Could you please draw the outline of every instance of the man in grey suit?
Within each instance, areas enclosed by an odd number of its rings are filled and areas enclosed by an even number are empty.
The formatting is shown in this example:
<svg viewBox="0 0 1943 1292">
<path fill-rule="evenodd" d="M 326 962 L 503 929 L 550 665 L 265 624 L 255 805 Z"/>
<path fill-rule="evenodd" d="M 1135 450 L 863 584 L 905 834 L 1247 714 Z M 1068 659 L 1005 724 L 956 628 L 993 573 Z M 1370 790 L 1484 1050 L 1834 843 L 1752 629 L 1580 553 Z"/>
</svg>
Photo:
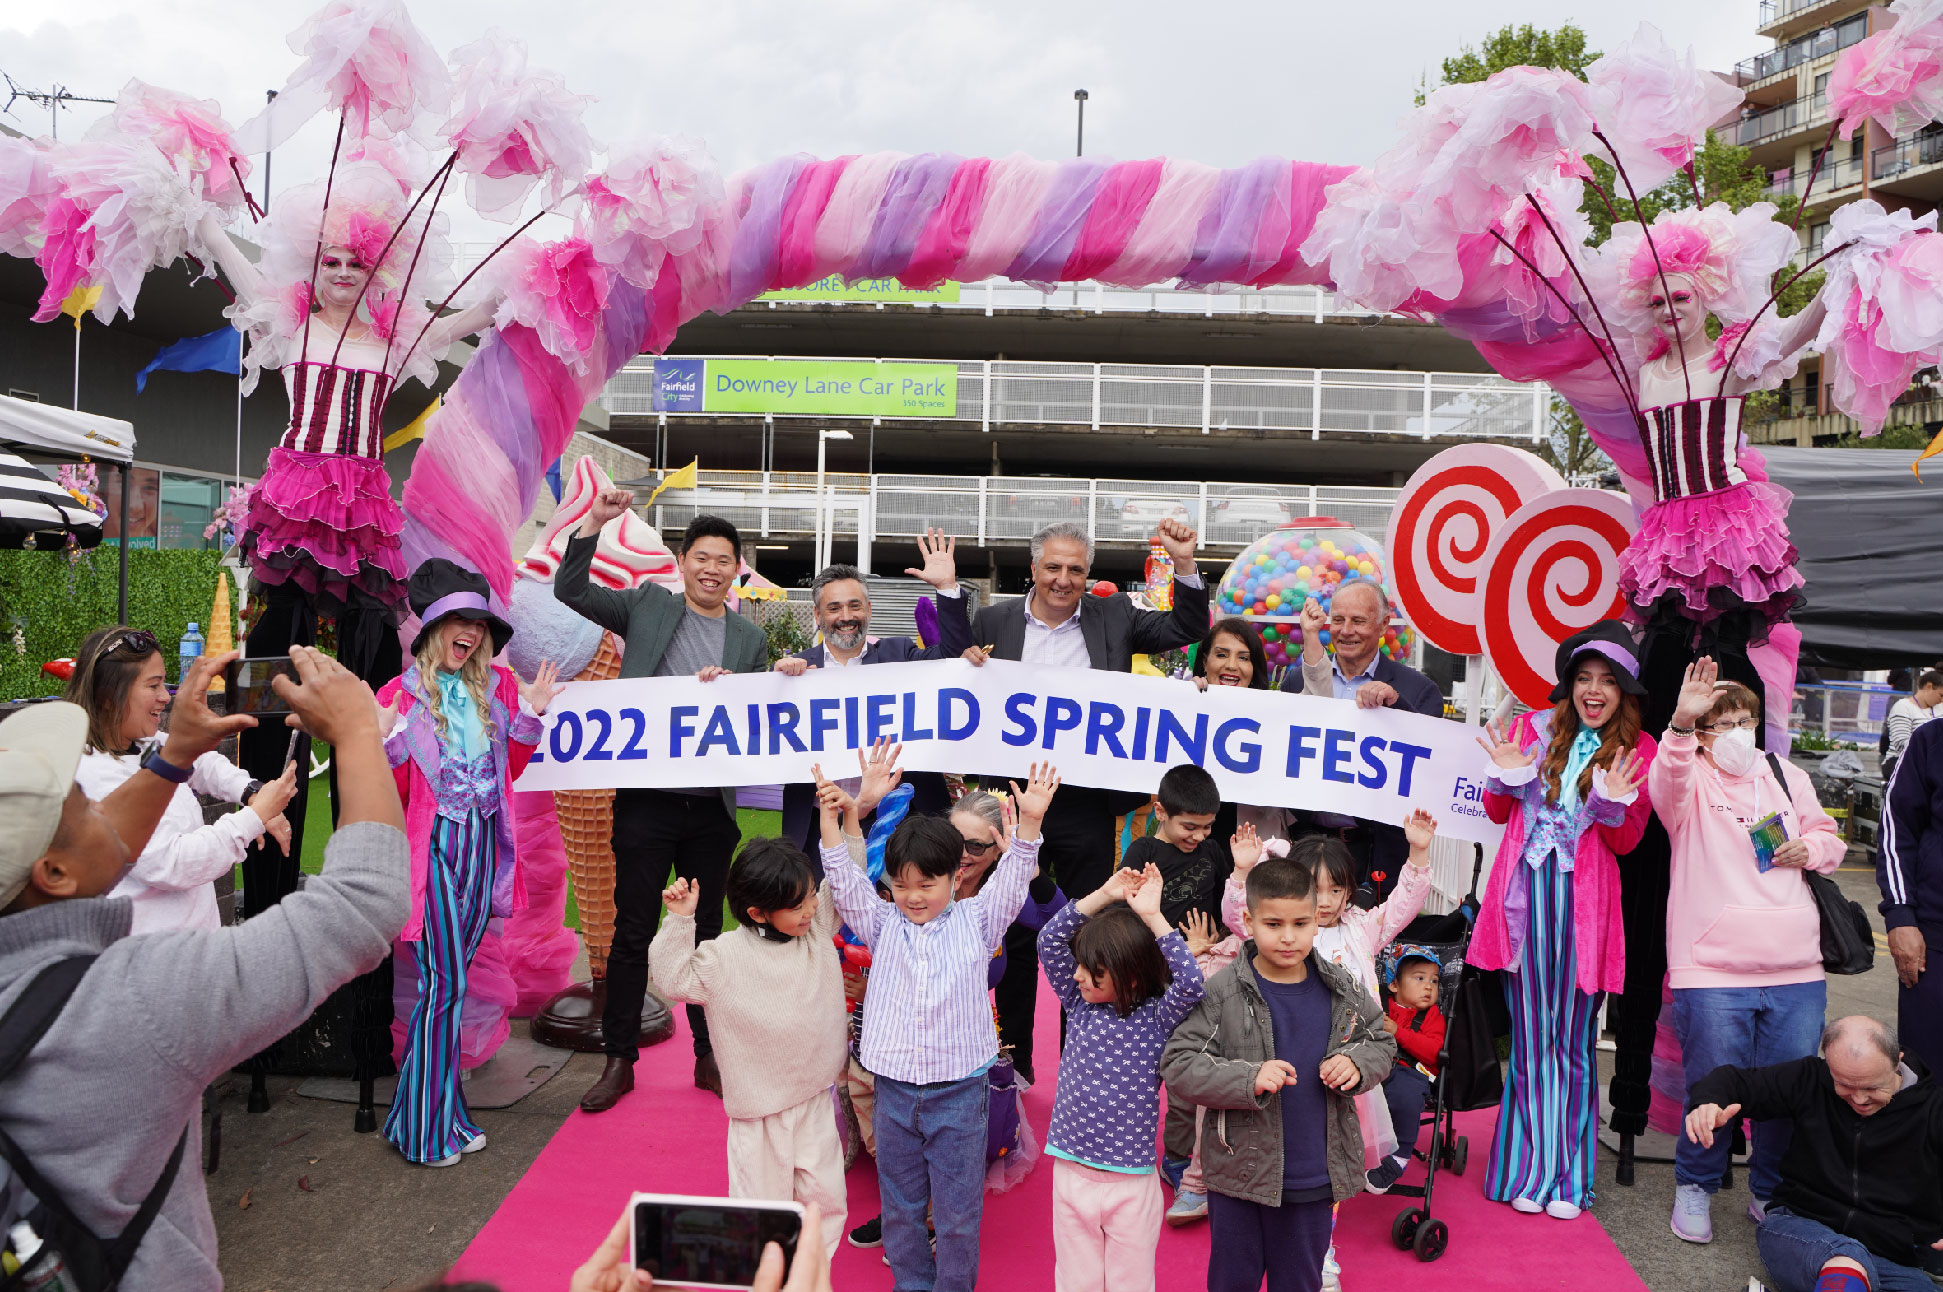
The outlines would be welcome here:
<svg viewBox="0 0 1943 1292">
<path fill-rule="evenodd" d="M 590 1113 L 606 1111 L 634 1086 L 640 1019 L 648 980 L 647 955 L 658 925 L 662 892 L 672 873 L 698 881 L 697 940 L 711 939 L 721 932 L 725 884 L 731 858 L 740 838 L 733 787 L 671 787 L 617 790 L 614 807 L 616 929 L 608 961 L 602 1026 L 607 1058 L 602 1075 L 582 1099 L 581 1108 Z M 676 550 L 683 595 L 651 583 L 628 591 L 595 586 L 588 577 L 602 527 L 633 504 L 633 492 L 616 488 L 600 492 L 568 545 L 554 582 L 557 599 L 627 642 L 620 675 L 625 678 L 693 675 L 705 683 L 723 674 L 767 671 L 767 639 L 754 623 L 726 609 L 740 562 L 740 538 L 732 524 L 715 516 L 697 516 L 688 526 Z M 694 1084 L 719 1095 L 722 1087 L 701 1007 L 687 1007 L 696 1053 Z"/>
<path fill-rule="evenodd" d="M 986 649 L 992 658 L 1129 673 L 1134 653 L 1159 653 L 1202 640 L 1209 626 L 1208 591 L 1194 560 L 1198 537 L 1191 527 L 1171 518 L 1161 521 L 1157 536 L 1174 563 L 1174 607 L 1168 611 L 1141 610 L 1122 592 L 1103 598 L 1088 595 L 1093 544 L 1084 526 L 1063 522 L 1043 527 L 1031 540 L 1033 587 L 1028 596 L 997 601 L 968 620 L 964 596 L 934 548 L 927 550 L 924 577 L 938 589 L 939 631 L 945 658 L 958 657 L 975 645 Z M 1115 816 L 1143 799 L 1097 788 L 1065 785 L 1042 825 L 1041 865 L 1071 899 L 1091 893 L 1110 876 L 1115 861 Z M 1017 947 L 1008 944 L 1007 974 L 997 989 L 997 1006 L 1015 1034 L 1030 1035 L 1036 995 L 1036 949 L 1023 934 Z"/>
</svg>

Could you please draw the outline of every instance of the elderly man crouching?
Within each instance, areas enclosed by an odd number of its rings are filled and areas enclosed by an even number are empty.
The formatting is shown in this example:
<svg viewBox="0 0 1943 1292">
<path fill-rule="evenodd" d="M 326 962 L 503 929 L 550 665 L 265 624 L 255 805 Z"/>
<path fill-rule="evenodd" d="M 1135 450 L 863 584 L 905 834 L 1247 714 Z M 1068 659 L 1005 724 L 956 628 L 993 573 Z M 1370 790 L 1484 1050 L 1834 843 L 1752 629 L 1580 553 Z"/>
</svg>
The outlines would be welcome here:
<svg viewBox="0 0 1943 1292">
<path fill-rule="evenodd" d="M 1685 1130 L 1690 1141 L 1709 1147 L 1715 1131 L 1742 1114 L 1760 1120 L 1793 1119 L 1794 1135 L 1781 1164 L 1781 1178 L 1756 1235 L 1762 1258 L 1777 1292 L 1934 1292 L 1935 1285 L 1921 1267 L 1929 1250 L 1943 1250 L 1943 1099 L 1935 1082 L 1906 1063 L 1893 1030 L 1869 1017 L 1853 1016 L 1835 1020 L 1824 1030 L 1821 1055 L 1762 1068 L 1719 1067 L 1693 1086 Z"/>
</svg>

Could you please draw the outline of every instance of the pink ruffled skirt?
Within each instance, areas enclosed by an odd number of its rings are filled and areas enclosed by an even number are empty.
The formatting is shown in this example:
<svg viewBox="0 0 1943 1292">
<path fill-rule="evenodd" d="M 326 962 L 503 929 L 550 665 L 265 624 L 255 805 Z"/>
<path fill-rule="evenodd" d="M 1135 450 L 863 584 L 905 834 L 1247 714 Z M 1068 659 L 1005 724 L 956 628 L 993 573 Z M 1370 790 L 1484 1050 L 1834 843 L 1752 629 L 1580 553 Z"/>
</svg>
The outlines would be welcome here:
<svg viewBox="0 0 1943 1292">
<path fill-rule="evenodd" d="M 273 449 L 264 475 L 248 494 L 241 546 L 257 578 L 265 584 L 295 582 L 316 599 L 321 613 L 333 619 L 357 590 L 389 607 L 405 601 L 405 576 L 400 541 L 403 514 L 390 492 L 390 478 L 380 458 L 306 452 L 279 446 Z"/>
<path fill-rule="evenodd" d="M 1675 598 L 1684 617 L 1704 624 L 1731 612 L 1754 609 L 1770 625 L 1787 619 L 1805 582 L 1796 569 L 1797 550 L 1789 538 L 1785 517 L 1793 495 L 1768 481 L 1753 481 L 1710 493 L 1669 499 L 1650 508 L 1622 557 L 1620 583 L 1628 602 L 1644 615 L 1664 598 Z"/>
</svg>

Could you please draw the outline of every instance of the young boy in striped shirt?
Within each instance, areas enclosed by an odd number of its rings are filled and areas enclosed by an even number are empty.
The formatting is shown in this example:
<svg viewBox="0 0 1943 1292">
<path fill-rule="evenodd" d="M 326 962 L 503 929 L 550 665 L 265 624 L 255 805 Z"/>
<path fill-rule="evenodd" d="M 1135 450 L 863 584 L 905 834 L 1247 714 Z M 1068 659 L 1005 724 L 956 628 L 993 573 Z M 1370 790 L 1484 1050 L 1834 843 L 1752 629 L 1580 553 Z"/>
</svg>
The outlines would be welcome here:
<svg viewBox="0 0 1943 1292">
<path fill-rule="evenodd" d="M 999 1053 L 987 983 L 988 964 L 1022 905 L 1037 867 L 1042 820 L 1060 781 L 1052 765 L 1033 766 L 1027 788 L 1012 785 L 1017 818 L 1008 804 L 1003 854 L 986 886 L 973 898 L 954 900 L 954 877 L 963 847 L 958 831 L 942 818 L 912 816 L 900 824 L 887 843 L 885 873 L 892 900 L 880 899 L 858 863 L 863 843 L 854 799 L 817 771 L 823 869 L 838 911 L 873 956 L 860 1059 L 877 1080 L 874 1125 L 883 1216 L 883 1245 L 896 1287 L 968 1292 L 976 1286 L 987 1136 L 987 1073 Z M 901 776 L 893 749 L 867 763 L 860 796 L 881 801 Z M 926 1233 L 927 1206 L 937 1227 L 935 1253 Z"/>
</svg>

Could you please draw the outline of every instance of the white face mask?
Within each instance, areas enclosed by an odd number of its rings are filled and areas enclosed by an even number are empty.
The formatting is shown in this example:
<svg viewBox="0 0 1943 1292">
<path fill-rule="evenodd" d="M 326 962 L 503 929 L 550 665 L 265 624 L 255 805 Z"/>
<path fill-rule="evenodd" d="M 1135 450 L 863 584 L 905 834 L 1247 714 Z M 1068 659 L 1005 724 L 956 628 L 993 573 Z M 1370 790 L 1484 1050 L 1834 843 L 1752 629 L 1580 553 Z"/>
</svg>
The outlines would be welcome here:
<svg viewBox="0 0 1943 1292">
<path fill-rule="evenodd" d="M 1756 766 L 1760 759 L 1754 731 L 1742 728 L 1717 736 L 1711 745 L 1711 756 L 1720 769 L 1734 776 L 1746 775 Z"/>
</svg>

